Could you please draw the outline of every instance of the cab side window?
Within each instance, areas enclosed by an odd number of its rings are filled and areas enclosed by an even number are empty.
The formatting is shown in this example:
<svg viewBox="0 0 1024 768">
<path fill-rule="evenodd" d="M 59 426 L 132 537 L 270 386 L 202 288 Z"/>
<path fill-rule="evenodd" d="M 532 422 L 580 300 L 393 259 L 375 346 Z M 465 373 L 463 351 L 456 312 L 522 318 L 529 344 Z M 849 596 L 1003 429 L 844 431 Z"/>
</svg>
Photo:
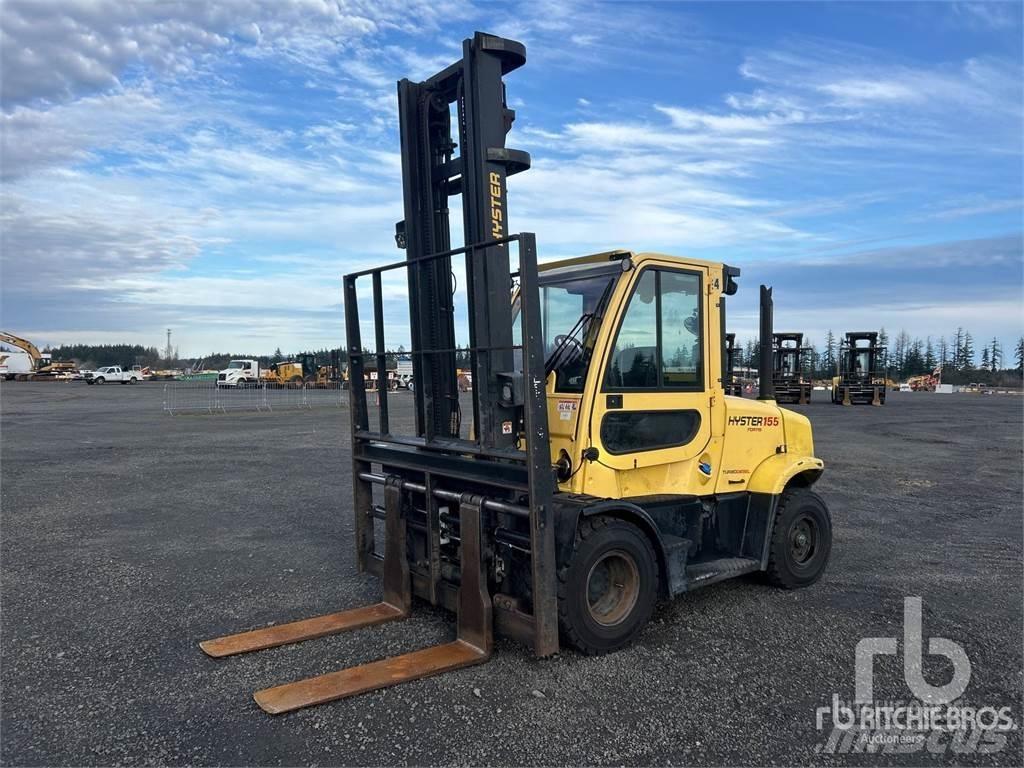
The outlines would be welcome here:
<svg viewBox="0 0 1024 768">
<path fill-rule="evenodd" d="M 653 270 L 647 270 L 640 278 L 631 297 L 626 314 L 620 326 L 607 371 L 606 383 L 609 388 L 658 388 L 657 341 L 657 273 Z"/>
<path fill-rule="evenodd" d="M 700 277 L 694 273 L 659 272 L 660 286 L 661 340 L 662 386 L 668 388 L 701 388 L 702 378 L 702 340 L 700 330 Z"/>
<path fill-rule="evenodd" d="M 701 294 L 701 277 L 695 273 L 646 269 L 638 281 L 619 329 L 606 372 L 605 387 L 610 390 L 703 390 L 703 366 L 700 298 Z"/>
</svg>

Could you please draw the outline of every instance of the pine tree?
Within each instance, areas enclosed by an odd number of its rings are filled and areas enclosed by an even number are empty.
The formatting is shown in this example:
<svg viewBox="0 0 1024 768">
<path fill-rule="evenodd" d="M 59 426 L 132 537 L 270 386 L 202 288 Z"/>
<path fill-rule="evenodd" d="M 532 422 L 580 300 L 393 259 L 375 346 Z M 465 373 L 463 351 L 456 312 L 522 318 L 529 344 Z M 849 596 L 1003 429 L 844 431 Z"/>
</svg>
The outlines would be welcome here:
<svg viewBox="0 0 1024 768">
<path fill-rule="evenodd" d="M 939 338 L 938 349 L 938 365 L 941 367 L 945 367 L 950 363 L 949 356 L 949 346 L 946 337 L 942 336 Z"/>
<path fill-rule="evenodd" d="M 836 341 L 832 331 L 828 330 L 826 338 L 825 350 L 822 355 L 821 362 L 821 367 L 824 377 L 830 377 L 835 374 L 836 364 Z"/>
<path fill-rule="evenodd" d="M 887 347 L 889 338 L 887 333 L 884 327 L 881 327 L 879 331 L 878 340 L 878 345 Z"/>
<path fill-rule="evenodd" d="M 982 350 L 981 365 L 981 370 L 987 371 L 990 370 L 989 351 L 988 347 L 984 347 Z"/>
<path fill-rule="evenodd" d="M 936 368 L 936 362 L 935 353 L 932 341 L 932 337 L 929 335 L 926 339 L 924 358 L 924 363 L 927 373 L 931 373 Z"/>
<path fill-rule="evenodd" d="M 975 352 L 973 344 L 973 339 L 969 331 L 965 331 L 963 335 L 961 358 L 961 365 L 964 370 L 974 370 L 974 365 Z"/>
<path fill-rule="evenodd" d="M 953 341 L 952 350 L 952 367 L 959 372 L 964 366 L 963 348 L 964 340 L 964 333 L 962 328 L 958 327 Z"/>
<path fill-rule="evenodd" d="M 905 377 L 908 375 L 907 370 L 907 356 L 910 349 L 911 339 L 906 330 L 901 329 L 895 339 L 893 352 L 889 359 L 891 366 L 900 377 Z"/>
<path fill-rule="evenodd" d="M 1002 350 L 996 337 L 992 338 L 989 350 L 990 370 L 995 371 L 999 370 L 1002 363 Z"/>
<path fill-rule="evenodd" d="M 1016 367 L 1019 375 L 1024 376 L 1024 335 L 1018 339 L 1018 341 L 1015 349 Z"/>
<path fill-rule="evenodd" d="M 814 378 L 819 365 L 820 356 L 813 343 L 807 342 L 801 361 L 802 367 L 801 374 L 809 378 Z"/>
<path fill-rule="evenodd" d="M 903 375 L 907 377 L 922 374 L 924 366 L 923 344 L 920 339 L 914 339 L 909 345 L 904 360 L 904 364 Z"/>
</svg>

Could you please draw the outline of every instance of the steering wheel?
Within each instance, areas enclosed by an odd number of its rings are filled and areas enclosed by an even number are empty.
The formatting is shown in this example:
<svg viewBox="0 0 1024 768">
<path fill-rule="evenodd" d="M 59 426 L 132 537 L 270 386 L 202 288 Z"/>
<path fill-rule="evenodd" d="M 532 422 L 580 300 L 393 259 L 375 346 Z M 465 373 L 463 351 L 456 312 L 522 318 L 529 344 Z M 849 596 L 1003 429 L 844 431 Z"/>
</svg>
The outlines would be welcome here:
<svg viewBox="0 0 1024 768">
<path fill-rule="evenodd" d="M 684 318 L 684 328 L 693 335 L 698 335 L 698 327 L 697 310 L 695 307 L 690 317 Z"/>
<path fill-rule="evenodd" d="M 577 338 L 564 335 L 556 335 L 554 339 L 554 344 L 555 348 L 560 348 L 564 346 L 566 350 L 573 350 L 569 359 L 573 359 L 578 355 L 582 355 L 583 348 L 581 343 Z"/>
</svg>

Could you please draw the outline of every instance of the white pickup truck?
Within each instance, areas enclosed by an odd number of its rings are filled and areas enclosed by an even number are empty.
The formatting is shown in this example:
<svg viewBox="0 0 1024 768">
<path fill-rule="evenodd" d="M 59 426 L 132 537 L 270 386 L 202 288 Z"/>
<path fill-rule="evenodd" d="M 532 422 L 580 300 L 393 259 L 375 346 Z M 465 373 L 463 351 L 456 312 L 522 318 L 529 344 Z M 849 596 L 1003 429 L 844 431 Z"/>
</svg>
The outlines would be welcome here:
<svg viewBox="0 0 1024 768">
<path fill-rule="evenodd" d="M 119 382 L 123 384 L 135 384 L 143 379 L 141 370 L 133 370 L 123 369 L 119 366 L 107 366 L 85 374 L 85 381 L 90 385 L 96 384 L 101 385 L 107 382 Z"/>
</svg>

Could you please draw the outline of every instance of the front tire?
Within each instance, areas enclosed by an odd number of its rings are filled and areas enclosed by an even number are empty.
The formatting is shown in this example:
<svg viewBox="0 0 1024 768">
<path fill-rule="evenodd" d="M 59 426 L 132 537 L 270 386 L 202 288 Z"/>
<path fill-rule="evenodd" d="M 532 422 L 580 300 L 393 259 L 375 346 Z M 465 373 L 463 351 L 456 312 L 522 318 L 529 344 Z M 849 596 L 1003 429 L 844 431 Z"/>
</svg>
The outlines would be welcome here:
<svg viewBox="0 0 1024 768">
<path fill-rule="evenodd" d="M 599 516 L 583 519 L 579 525 L 572 555 L 568 564 L 559 571 L 558 598 L 559 622 L 563 640 L 587 655 L 602 654 L 618 650 L 633 640 L 650 618 L 657 600 L 659 580 L 658 560 L 650 541 L 637 527 L 617 518 Z"/>
<path fill-rule="evenodd" d="M 93 380 L 96 385 L 101 385 L 105 383 L 105 379 L 103 377 L 100 377 Z"/>
<path fill-rule="evenodd" d="M 824 572 L 830 556 L 832 541 L 832 528 L 830 514 L 822 498 L 808 488 L 795 487 L 784 491 L 778 503 L 769 554 L 769 558 L 766 576 L 769 582 L 775 586 L 787 589 L 806 587 L 818 581 Z"/>
</svg>

